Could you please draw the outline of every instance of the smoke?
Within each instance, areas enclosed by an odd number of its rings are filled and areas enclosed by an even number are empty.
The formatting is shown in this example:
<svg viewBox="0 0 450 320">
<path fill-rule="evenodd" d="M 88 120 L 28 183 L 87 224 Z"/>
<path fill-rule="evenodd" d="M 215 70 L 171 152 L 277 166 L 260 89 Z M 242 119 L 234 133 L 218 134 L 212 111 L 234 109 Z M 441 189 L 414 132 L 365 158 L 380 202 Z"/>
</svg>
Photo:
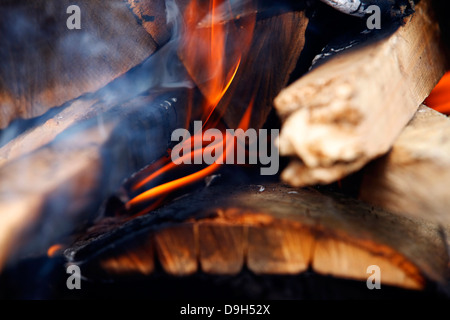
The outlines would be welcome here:
<svg viewBox="0 0 450 320">
<path fill-rule="evenodd" d="M 76 222 L 99 209 L 85 204 L 86 198 L 93 197 L 96 206 L 108 192 L 114 192 L 129 172 L 158 159 L 166 150 L 171 131 L 185 123 L 181 103 L 163 104 L 172 98 L 171 89 L 194 88 L 193 84 L 177 54 L 183 30 L 182 13 L 174 0 L 168 0 L 163 14 L 171 28 L 171 37 L 162 47 L 158 47 L 144 28 L 138 24 L 123 0 L 96 1 L 86 0 L 76 1 L 81 10 L 81 30 L 69 30 L 66 25 L 68 0 L 37 0 L 32 2 L 20 1 L 0 4 L 0 127 L 7 127 L 0 132 L 0 172 L 0 206 L 11 201 L 21 201 L 31 195 L 44 198 L 45 206 L 35 215 L 32 207 L 21 225 L 9 233 L 8 221 L 0 226 L 0 234 L 10 234 L 21 241 L 16 243 L 14 256 L 42 249 L 60 236 L 76 227 Z M 73 159 L 74 150 L 90 150 L 98 141 L 107 142 L 99 145 L 99 175 L 88 182 L 73 183 L 74 178 L 61 180 L 65 166 L 91 160 L 87 158 Z M 50 120 L 51 125 L 60 123 L 49 128 L 56 135 L 47 143 L 41 144 L 34 131 Z M 141 102 L 142 112 L 132 103 L 124 105 L 144 93 L 149 96 L 162 90 L 168 93 L 162 98 Z M 8 161 L 9 151 L 18 142 L 21 161 Z M 76 116 L 78 120 L 66 128 L 67 118 L 59 118 L 62 114 Z M 82 111 L 75 102 L 99 101 Z M 44 154 L 49 150 L 49 155 L 44 161 L 35 154 Z M 127 169 L 116 173 L 115 160 L 118 167 Z M 0 249 L 11 240 L 0 242 Z M 0 220 L 5 217 L 5 212 L 0 212 Z M 37 149 L 27 149 L 35 144 Z M 98 190 L 92 188 L 95 182 Z M 1 269 L 5 261 L 0 261 Z M 19 118 L 32 118 L 26 121 Z M 114 154 L 118 159 L 109 156 Z"/>
</svg>

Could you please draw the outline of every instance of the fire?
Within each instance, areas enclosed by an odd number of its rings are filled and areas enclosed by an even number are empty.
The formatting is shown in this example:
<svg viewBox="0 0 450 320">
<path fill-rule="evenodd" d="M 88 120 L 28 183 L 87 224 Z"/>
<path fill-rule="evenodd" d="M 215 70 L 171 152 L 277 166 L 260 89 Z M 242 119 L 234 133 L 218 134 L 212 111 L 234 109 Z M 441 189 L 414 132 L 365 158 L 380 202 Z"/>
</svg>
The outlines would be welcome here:
<svg viewBox="0 0 450 320">
<path fill-rule="evenodd" d="M 64 248 L 63 245 L 59 244 L 55 244 L 51 246 L 50 246 L 48 250 L 47 251 L 47 255 L 50 259 L 51 258 L 57 255 Z"/>
<path fill-rule="evenodd" d="M 184 14 L 184 19 L 186 26 L 179 54 L 190 74 L 199 87 L 206 99 L 203 109 L 203 122 L 207 122 L 217 105 L 229 87 L 236 74 L 242 58 L 243 48 L 250 43 L 252 32 L 252 28 L 247 27 L 244 32 L 238 32 L 237 27 L 232 23 L 224 23 L 219 19 L 220 15 L 216 14 L 217 9 L 227 10 L 231 13 L 231 7 L 228 1 L 210 0 L 208 6 L 203 5 L 208 2 L 197 0 L 192 0 L 187 7 Z"/>
<path fill-rule="evenodd" d="M 179 55 L 191 77 L 197 85 L 204 97 L 204 101 L 201 105 L 203 128 L 183 143 L 193 145 L 193 152 L 183 156 L 192 158 L 221 143 L 223 152 L 219 157 L 225 157 L 232 147 L 231 140 L 235 137 L 230 137 L 226 132 L 218 117 L 212 117 L 217 106 L 229 88 L 237 73 L 243 56 L 251 42 L 256 19 L 255 15 L 244 18 L 239 29 L 234 22 L 225 23 L 218 18 L 223 15 L 216 14 L 217 10 L 226 11 L 232 16 L 231 7 L 229 1 L 210 0 L 209 2 L 193 0 L 187 6 L 183 15 L 185 27 L 179 51 Z M 174 171 L 178 166 L 168 159 L 161 159 L 153 172 L 138 181 L 130 188 L 135 193 L 149 184 L 154 186 L 131 199 L 126 205 L 127 210 L 152 201 L 157 201 L 144 210 L 140 211 L 137 215 L 147 212 L 159 204 L 158 199 L 182 187 L 196 182 L 212 174 L 219 168 L 220 164 L 215 163 L 192 173 L 162 184 L 155 186 L 156 179 L 162 179 L 163 175 Z M 214 142 L 208 146 L 196 145 L 197 137 L 203 137 L 205 129 L 219 127 L 224 134 L 225 138 Z M 244 130 L 248 128 L 253 107 L 253 100 L 240 122 L 239 128 Z"/>
<path fill-rule="evenodd" d="M 450 114 L 450 71 L 448 71 L 442 78 L 425 101 L 425 105 L 445 114 Z"/>
<path fill-rule="evenodd" d="M 150 189 L 147 191 L 142 193 L 131 200 L 127 203 L 127 207 L 129 208 L 144 201 L 151 200 L 163 195 L 171 192 L 183 186 L 202 179 L 215 172 L 221 164 L 215 163 L 205 168 L 194 173 L 172 181 L 163 184 Z M 135 189 L 149 182 L 158 176 L 172 169 L 177 165 L 172 162 L 155 172 L 135 185 Z M 234 138 L 227 133 L 225 133 L 227 139 L 219 141 L 215 144 L 207 146 L 210 148 L 218 143 L 222 143 L 225 149 L 221 156 L 223 159 L 222 163 L 225 163 L 225 158 L 227 153 L 230 152 L 233 145 L 231 142 Z M 250 122 L 250 118 L 253 105 L 253 102 L 247 109 L 239 125 L 239 129 L 246 130 Z M 194 150 L 193 154 L 186 155 L 190 157 L 197 153 L 204 152 L 205 148 Z"/>
</svg>

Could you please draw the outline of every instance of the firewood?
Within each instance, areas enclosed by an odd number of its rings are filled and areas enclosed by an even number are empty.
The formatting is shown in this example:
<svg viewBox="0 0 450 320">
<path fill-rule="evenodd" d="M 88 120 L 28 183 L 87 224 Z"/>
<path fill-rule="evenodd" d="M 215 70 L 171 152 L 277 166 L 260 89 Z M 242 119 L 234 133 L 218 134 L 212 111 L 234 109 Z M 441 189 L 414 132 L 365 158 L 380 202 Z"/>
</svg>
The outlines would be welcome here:
<svg viewBox="0 0 450 320">
<path fill-rule="evenodd" d="M 93 118 L 96 114 L 101 113 L 103 105 L 96 99 L 77 99 L 55 116 L 50 118 L 42 124 L 28 130 L 26 133 L 19 135 L 9 142 L 0 148 L 0 167 L 20 157 L 28 154 L 44 146 L 53 141 L 55 137 L 71 126 L 84 120 L 89 113 Z"/>
<path fill-rule="evenodd" d="M 392 145 L 398 135 L 443 74 L 445 69 L 444 54 L 440 44 L 439 28 L 433 17 L 429 1 L 423 0 L 416 7 L 416 12 L 405 19 L 405 24 L 397 28 L 395 23 L 372 36 L 366 41 L 346 50 L 331 48 L 329 52 L 338 51 L 342 52 L 322 62 L 307 74 L 281 92 L 275 100 L 275 106 L 279 114 L 284 119 L 279 139 L 280 154 L 292 157 L 295 161 L 281 174 L 284 180 L 295 186 L 332 183 L 360 169 L 371 160 L 386 153 Z"/>
<path fill-rule="evenodd" d="M 239 62 L 239 66 L 231 84 L 216 109 L 222 116 L 229 127 L 236 128 L 246 109 L 254 101 L 255 105 L 251 118 L 249 126 L 257 129 L 262 127 L 273 107 L 273 100 L 276 96 L 287 83 L 290 75 L 297 63 L 305 43 L 305 31 L 309 21 L 304 11 L 278 13 L 273 16 L 257 19 L 255 23 L 251 22 L 252 17 L 246 17 L 238 21 L 227 21 L 223 27 L 227 33 L 227 39 L 225 46 L 227 53 L 223 58 L 222 63 L 230 69 Z M 196 84 L 207 97 L 211 95 L 210 80 L 211 76 L 206 69 L 203 57 L 210 52 L 201 52 L 193 55 L 193 48 L 202 48 L 202 38 L 210 30 L 206 28 L 201 28 L 193 34 L 190 41 L 180 47 L 179 54 L 180 58 Z M 212 60 L 213 66 L 220 65 L 219 61 Z"/>
<path fill-rule="evenodd" d="M 30 250 L 39 250 L 48 245 L 66 231 L 73 227 L 90 212 L 96 212 L 102 202 L 108 194 L 117 190 L 123 179 L 165 154 L 170 138 L 171 131 L 177 128 L 185 127 L 188 118 L 186 104 L 192 103 L 191 97 L 186 98 L 172 97 L 168 94 L 166 102 L 163 97 L 154 99 L 154 92 L 148 97 L 135 98 L 153 87 L 164 86 L 164 77 L 148 77 L 152 72 L 159 76 L 164 71 L 156 68 L 165 68 L 164 58 L 176 59 L 176 43 L 171 42 L 161 48 L 149 59 L 93 94 L 86 94 L 68 103 L 55 112 L 54 116 L 45 115 L 48 119 L 23 133 L 0 148 L 0 206 L 14 207 L 14 218 L 21 217 L 15 233 L 4 232 L 4 240 L 0 244 L 3 254 L 0 258 L 0 268 L 15 250 L 19 256 L 28 245 Z M 57 231 L 41 241 L 34 241 L 38 233 L 30 232 L 27 238 L 22 236 L 26 229 L 37 230 L 44 224 L 55 225 L 61 220 L 55 219 L 52 223 L 45 220 L 61 211 L 60 219 L 67 219 Z M 171 76 L 176 83 L 170 86 L 184 85 L 190 80 L 182 65 L 174 61 L 175 65 L 180 66 L 177 74 Z M 0 231 L 11 230 L 10 225 L 17 222 L 5 214 L 1 219 Z M 198 117 L 199 108 L 192 107 L 193 117 Z M 85 158 L 75 166 L 73 162 L 79 157 Z M 83 182 L 71 187 L 71 180 Z M 67 166 L 73 167 L 73 171 L 65 171 Z M 281 61 L 285 58 L 281 55 L 277 58 Z M 86 174 L 90 179 L 82 179 Z M 205 259 L 210 254 L 206 250 Z M 55 155 L 52 162 L 50 154 Z M 5 130 L 15 130 L 10 127 Z M 78 204 L 72 208 L 73 203 Z"/>
<path fill-rule="evenodd" d="M 448 256 L 445 243 L 438 225 L 418 218 L 410 219 L 369 206 L 363 202 L 339 194 L 311 189 L 292 188 L 276 183 L 269 183 L 261 193 L 260 186 L 250 185 L 235 186 L 223 184 L 209 187 L 173 202 L 148 214 L 101 232 L 87 231 L 64 252 L 68 262 L 78 264 L 83 274 L 92 281 L 119 279 L 123 275 L 146 276 L 142 271 L 159 264 L 165 272 L 171 275 L 184 276 L 198 272 L 209 274 L 230 275 L 239 273 L 245 266 L 255 274 L 289 275 L 300 274 L 310 267 L 318 273 L 342 278 L 366 281 L 369 276 L 366 269 L 373 264 L 381 268 L 381 284 L 413 289 L 423 289 L 428 282 L 446 284 Z M 152 261 L 138 258 L 135 252 L 143 252 L 147 249 L 155 254 Z M 121 261 L 127 261 L 125 274 Z"/>
<path fill-rule="evenodd" d="M 196 240 L 195 236 L 194 227 L 191 223 L 183 226 L 176 227 L 169 229 L 163 230 L 156 235 L 154 240 L 157 253 L 160 258 L 160 262 L 163 267 L 168 273 L 175 274 L 179 276 L 189 274 L 191 274 L 197 270 L 197 258 L 194 253 L 195 253 Z M 176 248 L 176 250 L 171 250 L 171 248 Z"/>
<path fill-rule="evenodd" d="M 122 74 L 139 64 L 156 50 L 158 46 L 153 37 L 139 24 L 124 1 L 81 0 L 76 3 L 80 7 L 81 29 L 69 29 L 66 24 L 70 16 L 67 12 L 67 8 L 75 3 L 68 0 L 20 0 L 1 3 L 0 37 L 1 41 L 0 52 L 0 128 L 4 128 L 15 118 L 29 118 L 41 115 L 49 109 L 63 104 L 87 92 L 94 92 Z M 155 16 L 165 15 L 164 11 L 160 12 L 153 11 Z M 158 34 L 159 30 L 154 30 L 154 34 Z"/>
<path fill-rule="evenodd" d="M 396 140 L 391 151 L 385 156 L 375 161 L 363 170 L 364 174 L 360 195 L 361 199 L 388 209 L 393 212 L 416 216 L 446 224 L 450 224 L 450 217 L 449 213 L 450 201 L 448 186 L 450 182 L 450 176 L 448 169 L 450 162 L 450 143 L 448 139 L 450 132 L 450 120 L 444 115 L 427 107 L 422 104 L 412 120 Z"/>
<path fill-rule="evenodd" d="M 134 98 L 127 102 L 117 104 L 94 100 L 76 101 L 42 126 L 25 133 L 20 141 L 11 141 L 12 146 L 5 146 L 7 156 L 0 168 L 0 270 L 7 261 L 12 261 L 27 252 L 39 251 L 49 246 L 61 236 L 68 233 L 95 214 L 107 196 L 117 191 L 124 179 L 141 168 L 164 155 L 169 145 L 172 131 L 185 125 L 187 113 L 184 103 L 187 99 L 186 90 L 179 89 L 172 91 L 161 92 Z M 44 225 L 47 230 L 44 237 L 41 233 Z M 41 132 L 45 132 L 44 137 L 39 136 Z M 94 110 L 89 109 L 94 104 Z"/>
<path fill-rule="evenodd" d="M 169 40 L 172 35 L 172 31 L 168 21 L 167 20 L 167 14 L 174 14 L 174 12 L 168 12 L 165 10 L 184 10 L 181 8 L 166 8 L 166 1 L 158 0 L 127 0 L 128 5 L 138 20 L 138 21 L 152 37 L 156 44 L 160 47 L 164 45 Z"/>
<path fill-rule="evenodd" d="M 218 107 L 224 114 L 224 121 L 232 128 L 236 128 L 246 109 L 253 99 L 255 105 L 249 127 L 258 129 L 262 127 L 273 107 L 273 100 L 287 84 L 292 71 L 297 63 L 303 63 L 299 58 L 305 44 L 305 31 L 308 24 L 308 18 L 303 10 L 283 14 L 263 20 L 257 21 L 253 35 L 253 39 L 247 54 L 245 54 L 234 80 Z"/>
<path fill-rule="evenodd" d="M 228 20 L 217 22 L 221 25 L 226 23 L 227 35 L 226 50 L 234 53 L 223 57 L 229 65 L 234 63 L 237 55 L 240 55 L 240 66 L 231 85 L 217 107 L 218 112 L 223 115 L 224 120 L 230 128 L 236 128 L 251 100 L 258 102 L 256 108 L 258 112 L 253 112 L 250 127 L 255 128 L 261 128 L 273 106 L 273 99 L 287 83 L 290 75 L 296 65 L 305 43 L 305 32 L 308 22 L 305 11 L 283 12 L 272 8 L 273 16 L 258 18 L 255 24 L 246 22 L 252 19 L 251 14 L 244 12 L 242 17 L 239 11 L 233 12 L 233 16 L 226 18 Z M 158 45 L 165 42 L 170 38 L 173 26 L 168 24 L 166 17 L 157 14 L 164 10 L 164 5 L 161 1 L 147 0 L 142 1 L 126 0 L 138 20 L 151 35 Z M 189 55 L 202 48 L 205 44 L 201 44 L 200 32 L 208 32 L 208 26 L 201 26 L 192 36 L 190 42 L 180 48 L 179 55 L 185 66 L 197 85 L 208 95 L 207 82 L 205 78 L 209 79 L 210 75 L 205 75 L 205 61 L 201 54 L 196 53 L 196 59 L 188 59 Z M 176 0 L 177 9 L 167 8 L 174 14 L 184 15 L 189 1 Z M 205 14 L 197 14 L 200 19 L 207 15 L 205 10 Z M 215 59 L 214 64 L 220 65 Z"/>
</svg>

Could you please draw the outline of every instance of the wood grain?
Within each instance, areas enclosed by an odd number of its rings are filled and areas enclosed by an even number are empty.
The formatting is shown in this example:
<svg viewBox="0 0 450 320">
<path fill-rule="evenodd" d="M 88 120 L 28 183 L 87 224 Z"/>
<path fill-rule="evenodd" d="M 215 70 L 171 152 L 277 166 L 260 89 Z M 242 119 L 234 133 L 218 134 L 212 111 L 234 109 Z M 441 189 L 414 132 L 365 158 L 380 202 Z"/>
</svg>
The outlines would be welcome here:
<svg viewBox="0 0 450 320">
<path fill-rule="evenodd" d="M 247 239 L 246 234 L 248 231 L 244 226 L 222 225 L 214 223 L 206 223 L 199 224 L 198 230 L 199 244 L 199 255 L 202 272 L 214 274 L 236 274 L 240 272 L 244 265 L 244 258 L 247 248 Z"/>
<path fill-rule="evenodd" d="M 420 217 L 446 224 L 450 223 L 450 200 L 448 186 L 450 182 L 450 176 L 448 169 L 450 162 L 450 142 L 448 138 L 450 134 L 450 121 L 447 116 L 422 105 L 413 118 L 396 140 L 391 151 L 385 156 L 375 161 L 364 170 L 364 176 L 360 192 L 360 198 L 368 202 L 385 208 L 393 212 Z"/>
<path fill-rule="evenodd" d="M 224 73 L 229 74 L 237 64 L 238 69 L 230 85 L 217 106 L 216 113 L 222 116 L 229 128 L 237 128 L 239 123 L 248 107 L 253 104 L 253 110 L 250 121 L 249 127 L 258 129 L 262 127 L 273 107 L 273 100 L 283 87 L 287 84 L 290 75 L 297 63 L 305 43 L 305 31 L 309 21 L 304 11 L 280 13 L 270 17 L 258 19 L 251 16 L 235 21 L 230 21 L 222 26 L 227 33 L 227 37 L 224 45 L 225 55 L 210 62 L 212 70 L 208 70 L 205 64 L 210 54 L 204 38 L 208 39 L 211 28 L 201 28 L 193 33 L 187 41 L 183 42 L 179 50 L 179 56 L 194 81 L 207 98 L 216 97 L 220 90 L 212 90 L 217 81 L 225 80 L 212 77 L 212 73 L 218 73 L 220 67 L 224 67 Z"/>
<path fill-rule="evenodd" d="M 260 129 L 264 124 L 270 112 L 273 108 L 273 100 L 287 84 L 290 76 L 296 65 L 305 44 L 305 33 L 309 20 L 304 11 L 286 13 L 273 17 L 257 21 L 250 47 L 243 57 L 237 73 L 228 91 L 219 104 L 218 108 L 224 115 L 224 119 L 230 128 L 236 128 L 249 105 L 254 102 L 250 123 L 250 128 Z"/>
<path fill-rule="evenodd" d="M 67 8 L 74 3 L 68 0 L 20 0 L 15 2 L 10 1 L 0 4 L 2 19 L 0 23 L 0 37 L 3 41 L 0 50 L 0 128 L 5 128 L 14 119 L 40 116 L 49 109 L 63 104 L 87 92 L 94 92 L 116 78 L 142 62 L 156 50 L 157 46 L 154 40 L 138 22 L 123 0 L 108 1 L 94 0 L 81 0 L 76 2 L 81 11 L 81 30 L 68 30 L 66 22 L 70 15 L 66 13 Z"/>
<path fill-rule="evenodd" d="M 260 227 L 250 227 L 248 238 L 249 245 L 247 261 L 248 268 L 257 274 L 297 274 L 301 272 L 306 271 L 311 260 L 311 253 L 314 241 L 313 237 L 307 228 L 300 228 L 297 226 L 292 226 L 285 224 L 278 225 L 276 223 L 272 225 Z"/>
<path fill-rule="evenodd" d="M 101 267 L 108 275 L 133 275 L 138 274 L 149 275 L 155 271 L 155 251 L 152 237 L 146 237 L 141 240 L 141 246 L 133 247 L 122 247 L 114 252 L 111 251 L 105 254 L 106 258 L 102 260 Z M 128 254 L 129 252 L 133 252 L 132 254 Z"/>
<path fill-rule="evenodd" d="M 375 35 L 370 34 L 365 42 L 353 46 L 347 43 L 350 49 L 334 49 L 339 52 L 313 69 L 297 81 L 282 91 L 275 100 L 275 106 L 280 116 L 284 119 L 279 139 L 280 154 L 292 157 L 294 162 L 281 174 L 284 181 L 296 186 L 332 183 L 360 169 L 371 160 L 388 152 L 397 137 L 445 71 L 445 57 L 440 42 L 439 26 L 433 17 L 430 1 L 424 0 L 417 5 L 415 13 L 405 19 L 403 26 L 387 25 Z"/>
<path fill-rule="evenodd" d="M 138 244 L 133 234 L 155 235 L 156 239 L 161 239 L 161 253 L 158 257 L 165 272 L 175 275 L 190 274 L 199 269 L 206 274 L 230 275 L 245 267 L 256 274 L 288 275 L 299 274 L 310 268 L 318 273 L 341 278 L 366 281 L 369 276 L 366 269 L 373 264 L 381 267 L 381 284 L 419 290 L 424 288 L 428 282 L 444 284 L 448 281 L 448 257 L 446 244 L 439 225 L 417 218 L 405 218 L 368 205 L 360 201 L 337 194 L 309 189 L 299 189 L 273 183 L 265 185 L 265 191 L 259 192 L 260 186 L 252 185 L 231 186 L 221 185 L 206 188 L 119 227 L 112 228 L 102 234 L 72 245 L 65 253 L 70 262 L 82 262 L 81 270 L 91 270 L 90 277 L 101 279 L 102 260 L 108 258 L 98 253 L 107 248 L 118 250 L 127 243 Z M 123 254 L 135 256 L 133 249 Z"/>
<path fill-rule="evenodd" d="M 178 276 L 188 275 L 196 272 L 198 267 L 196 237 L 196 233 L 192 224 L 188 224 L 162 230 L 155 235 L 155 244 L 158 258 L 164 270 L 169 273 Z"/>
</svg>

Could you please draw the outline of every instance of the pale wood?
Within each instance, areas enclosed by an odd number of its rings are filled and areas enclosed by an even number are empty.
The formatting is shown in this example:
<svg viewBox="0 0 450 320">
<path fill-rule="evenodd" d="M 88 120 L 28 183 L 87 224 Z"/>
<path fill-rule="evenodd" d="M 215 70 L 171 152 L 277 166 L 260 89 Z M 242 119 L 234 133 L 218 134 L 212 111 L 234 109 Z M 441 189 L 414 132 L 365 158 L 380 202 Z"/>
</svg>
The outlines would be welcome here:
<svg viewBox="0 0 450 320">
<path fill-rule="evenodd" d="M 29 118 L 41 115 L 49 109 L 63 104 L 87 92 L 94 92 L 122 74 L 139 64 L 153 53 L 157 48 L 155 41 L 138 22 L 124 1 L 81 0 L 76 3 L 81 8 L 81 30 L 68 30 L 66 22 L 70 15 L 66 13 L 67 8 L 74 3 L 68 0 L 23 0 L 0 4 L 2 15 L 0 34 L 2 41 L 0 52 L 1 63 L 0 68 L 0 128 L 4 128 L 15 118 Z M 14 31 L 19 25 L 22 29 Z"/>
<path fill-rule="evenodd" d="M 80 263 L 85 270 L 95 270 L 89 276 L 94 280 L 102 269 L 102 261 L 109 258 L 100 252 L 106 250 L 115 256 L 117 249 L 125 255 L 135 255 L 133 250 L 126 252 L 120 248 L 140 246 L 142 251 L 146 244 L 141 244 L 140 234 L 154 234 L 160 251 L 157 257 L 166 273 L 176 275 L 191 274 L 199 269 L 206 274 L 234 274 L 245 266 L 256 274 L 288 275 L 298 274 L 310 268 L 319 273 L 347 279 L 367 281 L 367 266 L 378 265 L 381 269 L 381 284 L 413 289 L 423 289 L 428 281 L 446 285 L 448 273 L 448 258 L 446 240 L 439 225 L 416 218 L 412 219 L 393 214 L 341 195 L 309 189 L 298 189 L 275 184 L 266 184 L 264 192 L 259 192 L 261 186 L 213 186 L 178 200 L 162 208 L 105 232 L 100 237 L 96 235 L 72 246 L 65 252 L 70 262 Z"/>
<path fill-rule="evenodd" d="M 363 182 L 361 186 L 360 197 L 366 201 L 384 207 L 391 211 L 420 217 L 448 224 L 450 220 L 450 191 L 448 187 L 450 183 L 450 174 L 448 169 L 450 165 L 450 121 L 448 117 L 423 105 L 422 105 L 411 121 L 396 140 L 391 151 L 385 156 L 377 160 L 364 170 Z"/>
<path fill-rule="evenodd" d="M 403 128 L 444 73 L 445 61 L 439 38 L 439 28 L 433 17 L 430 1 L 422 0 L 416 7 L 416 12 L 405 19 L 405 24 L 397 29 L 393 26 L 394 32 L 386 27 L 376 36 L 368 37 L 367 41 L 332 57 L 283 90 L 275 100 L 275 106 L 283 121 L 279 140 L 280 154 L 298 159 L 282 173 L 282 179 L 296 186 L 330 183 L 358 170 L 371 160 L 387 152 Z"/>
</svg>

